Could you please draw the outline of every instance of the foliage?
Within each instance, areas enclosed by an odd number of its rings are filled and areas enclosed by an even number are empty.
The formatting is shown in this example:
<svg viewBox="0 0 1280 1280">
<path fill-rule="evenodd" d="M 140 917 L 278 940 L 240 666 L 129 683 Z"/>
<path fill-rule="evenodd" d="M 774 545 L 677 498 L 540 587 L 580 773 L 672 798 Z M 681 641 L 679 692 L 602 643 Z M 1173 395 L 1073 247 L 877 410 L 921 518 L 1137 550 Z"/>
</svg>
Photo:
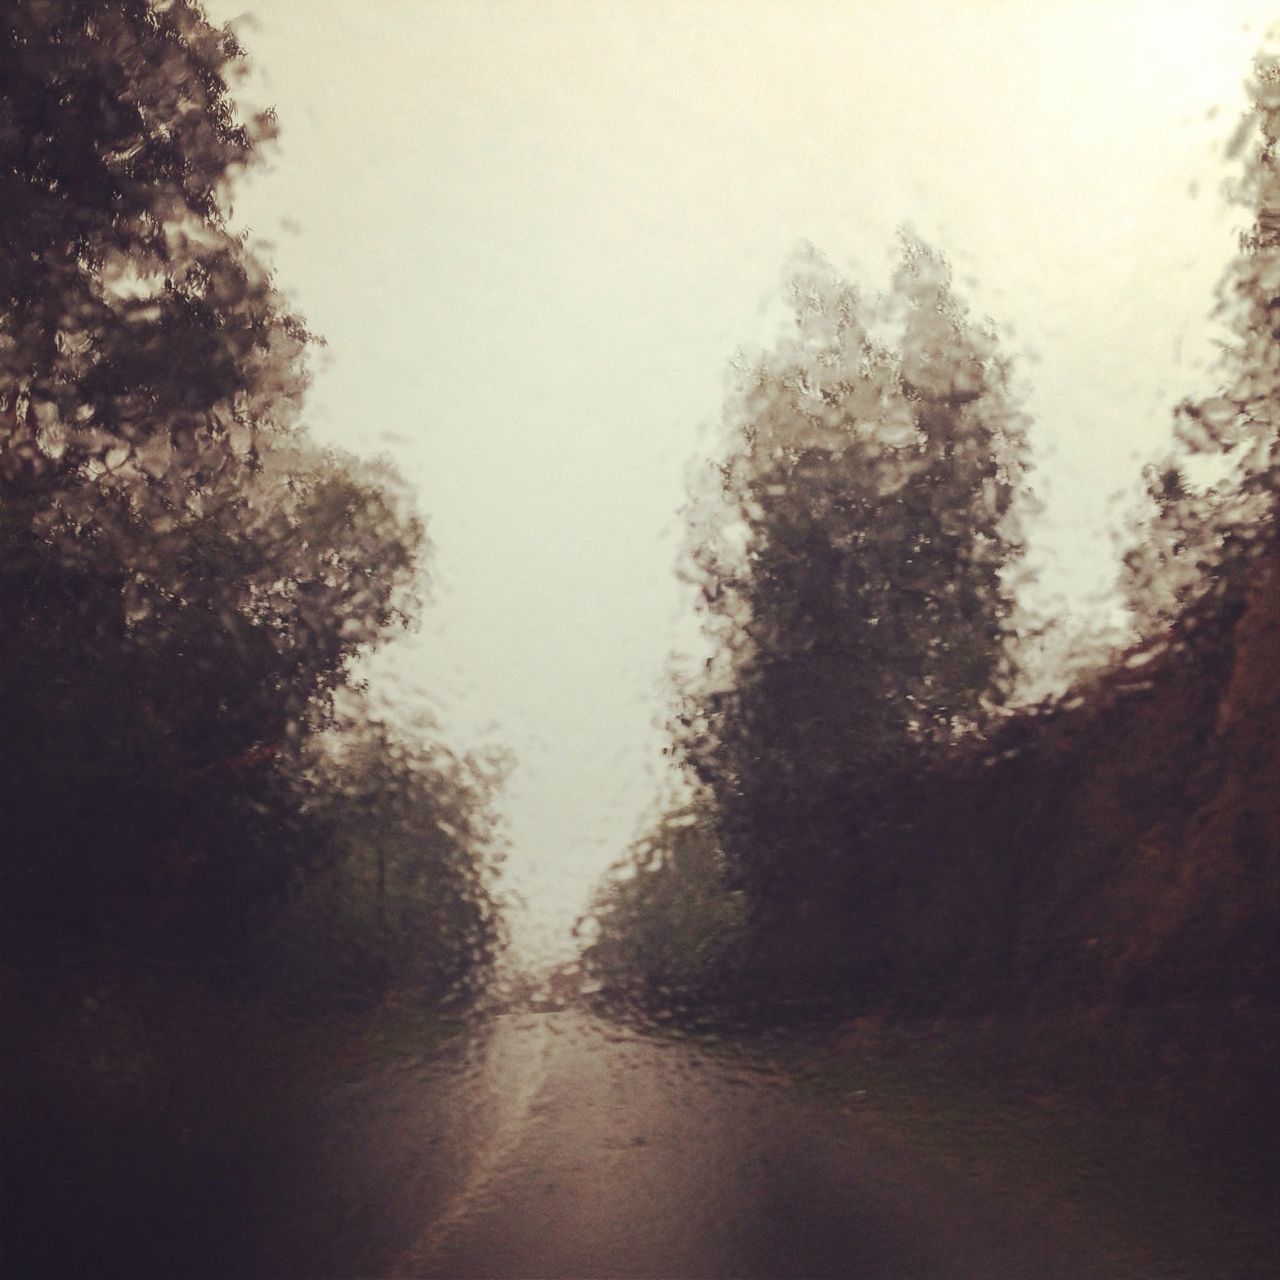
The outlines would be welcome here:
<svg viewBox="0 0 1280 1280">
<path fill-rule="evenodd" d="M 1243 119 L 1233 145 L 1233 155 L 1244 155 L 1243 173 L 1233 195 L 1251 211 L 1254 222 L 1219 290 L 1220 311 L 1234 331 L 1234 341 L 1227 351 L 1227 382 L 1218 398 L 1182 405 L 1180 425 L 1189 445 L 1198 449 L 1238 450 L 1245 491 L 1264 491 L 1275 497 L 1280 459 L 1280 228 L 1280 57 L 1273 54 L 1258 57 L 1250 84 L 1251 108 Z"/>
<path fill-rule="evenodd" d="M 334 817 L 348 779 L 316 764 L 319 744 L 361 655 L 411 620 L 418 603 L 426 535 L 389 467 L 319 450 L 298 425 L 312 336 L 273 285 L 269 269 L 227 224 L 231 182 L 275 131 L 270 115 L 242 122 L 229 95 L 244 53 L 189 0 L 54 0 L 0 7 L 0 422 L 0 802 L 10 838 L 4 865 L 4 915 L 11 939 L 94 936 L 136 948 L 238 950 L 308 875 L 361 859 L 365 846 Z M 417 810 L 396 809 L 395 849 L 409 848 L 409 821 L 488 800 L 427 750 L 421 761 L 387 757 L 380 787 L 418 789 Z M 468 953 L 467 932 L 492 913 L 479 882 L 484 853 L 464 872 L 459 848 L 477 829 L 461 823 L 457 849 L 436 859 L 441 896 L 460 912 L 435 937 L 445 968 Z M 373 747 L 356 757 L 374 785 Z"/>
<path fill-rule="evenodd" d="M 868 301 L 813 252 L 801 258 L 790 278 L 797 330 L 754 364 L 743 364 L 727 414 L 730 452 L 718 469 L 720 491 L 694 511 L 692 566 L 701 590 L 704 621 L 721 649 L 701 687 L 690 692 L 682 718 L 679 752 L 715 798 L 730 863 L 765 896 L 775 896 L 802 871 L 794 864 L 799 842 L 838 838 L 818 829 L 864 794 L 891 763 L 929 743 L 945 743 L 1006 698 L 1013 673 L 1009 569 L 1020 553 L 1015 502 L 1026 467 L 1025 422 L 1009 387 L 1010 369 L 990 328 L 974 325 L 953 291 L 946 261 L 919 242 L 906 237 L 888 295 Z"/>
<path fill-rule="evenodd" d="M 458 757 L 419 728 L 411 735 L 380 721 L 359 705 L 309 750 L 314 822 L 326 851 L 320 872 L 298 877 L 288 907 L 263 940 L 262 955 L 270 985 L 303 1009 L 337 998 L 351 1005 L 373 1004 L 388 990 L 412 991 L 432 1000 L 463 997 L 477 990 L 502 939 L 501 921 L 488 884 L 502 857 L 491 801 L 509 765 L 502 755 Z"/>
<path fill-rule="evenodd" d="M 609 994 L 612 1003 L 631 995 L 667 1008 L 696 995 L 704 998 L 732 959 L 744 925 L 741 896 L 727 889 L 725 859 L 719 847 L 714 818 L 705 798 L 663 813 L 602 885 L 578 931 L 592 938 L 582 954 L 583 971 Z"/>
<path fill-rule="evenodd" d="M 1130 545 L 1123 555 L 1120 587 L 1142 638 L 1169 633 L 1207 596 L 1238 595 L 1248 579 L 1248 566 L 1261 547 L 1257 535 L 1269 525 L 1269 503 L 1261 492 L 1245 493 L 1237 477 L 1228 477 L 1200 488 L 1188 479 L 1184 460 L 1169 458 L 1162 467 L 1148 467 L 1144 505 L 1134 514 Z"/>
<path fill-rule="evenodd" d="M 256 433 L 292 422 L 306 378 L 299 358 L 309 335 L 271 287 L 269 273 L 225 225 L 226 186 L 273 130 L 270 118 L 240 123 L 227 92 L 242 56 L 232 36 L 212 28 L 189 0 L 162 7 L 135 0 L 112 5 L 84 0 L 53 0 L 37 5 L 6 5 L 0 18 L 0 176 L 6 256 L 0 278 L 0 354 L 7 428 L 3 458 L 10 502 L 22 494 L 38 513 L 59 497 L 59 513 L 86 518 L 106 494 L 129 488 L 137 503 L 205 500 L 252 465 Z"/>
<path fill-rule="evenodd" d="M 1280 143 L 1280 58 L 1259 56 L 1250 85 L 1251 104 L 1232 143 L 1232 155 L 1243 158 L 1243 172 L 1233 191 L 1236 200 L 1250 210 L 1254 223 L 1219 286 L 1218 314 L 1233 334 L 1223 353 L 1223 384 L 1208 398 L 1183 400 L 1176 412 L 1177 450 L 1149 473 L 1146 506 L 1136 517 L 1122 572 L 1122 587 L 1141 633 L 1150 635 L 1175 625 L 1200 601 L 1241 595 L 1257 561 L 1274 543 L 1280 468 Z M 1211 485 L 1197 486 L 1189 480 L 1193 463 L 1216 458 L 1224 475 Z"/>
</svg>

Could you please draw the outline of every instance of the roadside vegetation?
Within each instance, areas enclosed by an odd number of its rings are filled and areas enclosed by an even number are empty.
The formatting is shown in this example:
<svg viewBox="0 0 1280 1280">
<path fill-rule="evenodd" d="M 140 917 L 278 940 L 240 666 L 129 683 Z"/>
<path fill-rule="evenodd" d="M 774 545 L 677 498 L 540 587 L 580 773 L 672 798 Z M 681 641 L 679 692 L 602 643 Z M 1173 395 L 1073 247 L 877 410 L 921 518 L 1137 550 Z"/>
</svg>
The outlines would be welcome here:
<svg viewBox="0 0 1280 1280">
<path fill-rule="evenodd" d="M 245 57 L 230 34 L 209 26 L 197 4 L 59 2 L 4 7 L 0 31 L 0 173 L 6 253 L 0 271 L 0 804 L 6 829 L 0 914 L 8 957 L 48 965 L 59 955 L 210 965 L 303 1003 L 374 1004 L 392 989 L 461 999 L 480 985 L 501 938 L 489 877 L 500 849 L 489 805 L 504 762 L 458 757 L 430 730 L 382 722 L 362 697 L 359 661 L 416 619 L 425 588 L 426 532 L 389 465 L 323 450 L 309 440 L 302 417 L 313 336 L 276 287 L 269 267 L 228 221 L 234 182 L 272 140 L 274 118 L 241 119 L 230 94 Z"/>
<path fill-rule="evenodd" d="M 272 142 L 275 118 L 240 116 L 232 95 L 246 54 L 190 0 L 57 0 L 0 6 L 0 794 L 0 980 L 4 994 L 5 1274 L 176 1274 L 195 1260 L 211 1274 L 245 1242 L 211 1235 L 234 1218 L 252 1235 L 255 1160 L 348 1071 L 363 1077 L 402 1053 L 443 1045 L 486 982 L 504 937 L 493 885 L 503 846 L 492 803 L 507 761 L 453 752 L 429 722 L 377 713 L 361 685 L 361 660 L 414 623 L 427 595 L 427 530 L 390 465 L 318 447 L 304 427 L 309 355 L 320 341 L 290 307 L 267 263 L 229 221 L 235 183 Z M 189 1215 L 221 1186 L 227 1213 Z M 146 1221 L 153 1205 L 187 1205 L 164 1224 Z"/>
<path fill-rule="evenodd" d="M 607 1009 L 616 991 L 638 1016 L 667 1018 L 674 972 L 683 1016 L 756 1026 L 871 1021 L 914 1030 L 1017 1089 L 1052 1092 L 1104 1115 L 1140 1110 L 1202 1157 L 1273 1185 L 1280 1124 L 1275 1098 L 1280 968 L 1280 570 L 1275 531 L 1280 452 L 1280 65 L 1260 57 L 1252 83 L 1253 107 L 1233 143 L 1241 172 L 1235 191 L 1255 220 L 1220 286 L 1219 313 L 1231 332 L 1215 394 L 1177 407 L 1171 456 L 1149 472 L 1149 503 L 1135 520 L 1121 576 L 1134 627 L 1130 644 L 1072 675 L 1065 692 L 1028 706 L 1021 669 L 1036 622 L 1019 614 L 1017 586 L 1029 492 L 1024 417 L 992 327 L 971 320 L 941 256 L 908 237 L 888 294 L 869 300 L 811 252 L 788 272 L 796 327 L 774 350 L 743 364 L 726 412 L 726 443 L 690 504 L 690 568 L 716 653 L 706 670 L 678 689 L 671 729 L 674 793 L 695 797 L 699 843 L 677 858 L 666 818 L 658 822 L 618 878 L 602 886 L 583 962 Z M 658 918 L 679 912 L 680 954 L 643 944 Z M 848 1049 L 856 1063 L 874 1050 L 865 1038 Z"/>
</svg>

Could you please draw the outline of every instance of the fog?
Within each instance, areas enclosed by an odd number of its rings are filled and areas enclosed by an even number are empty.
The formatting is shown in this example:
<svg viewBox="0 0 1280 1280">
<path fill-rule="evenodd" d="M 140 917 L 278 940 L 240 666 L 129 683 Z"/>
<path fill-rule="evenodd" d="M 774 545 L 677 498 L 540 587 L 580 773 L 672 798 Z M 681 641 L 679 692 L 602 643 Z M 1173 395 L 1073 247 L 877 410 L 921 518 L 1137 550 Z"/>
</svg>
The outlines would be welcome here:
<svg viewBox="0 0 1280 1280">
<path fill-rule="evenodd" d="M 907 224 L 951 259 L 960 295 L 1002 329 L 1027 399 L 1041 511 L 1029 524 L 1038 581 L 1028 599 L 1072 628 L 1113 614 L 1103 597 L 1116 571 L 1110 530 L 1139 487 L 1141 465 L 1168 444 L 1171 405 L 1206 384 L 1213 354 L 1212 294 L 1244 219 L 1223 200 L 1224 150 L 1244 102 L 1243 82 L 1268 18 L 1262 4 L 937 4 L 443 3 L 269 0 L 250 11 L 218 0 L 210 16 L 235 21 L 256 69 L 237 97 L 278 109 L 282 134 L 271 163 L 237 192 L 236 221 L 273 246 L 279 282 L 329 345 L 317 363 L 306 420 L 319 438 L 356 452 L 391 456 L 417 494 L 434 546 L 432 595 L 421 629 L 380 655 L 369 678 L 388 704 L 430 706 L 459 745 L 503 744 L 517 758 L 505 801 L 511 844 L 507 886 L 528 904 L 512 921 L 521 954 L 561 954 L 595 881 L 624 848 L 665 779 L 660 751 L 672 653 L 697 654 L 691 595 L 676 576 L 687 470 L 714 451 L 727 368 L 738 349 L 768 344 L 783 319 L 779 274 L 798 242 L 810 241 L 867 291 L 884 284 L 898 226 Z"/>
</svg>

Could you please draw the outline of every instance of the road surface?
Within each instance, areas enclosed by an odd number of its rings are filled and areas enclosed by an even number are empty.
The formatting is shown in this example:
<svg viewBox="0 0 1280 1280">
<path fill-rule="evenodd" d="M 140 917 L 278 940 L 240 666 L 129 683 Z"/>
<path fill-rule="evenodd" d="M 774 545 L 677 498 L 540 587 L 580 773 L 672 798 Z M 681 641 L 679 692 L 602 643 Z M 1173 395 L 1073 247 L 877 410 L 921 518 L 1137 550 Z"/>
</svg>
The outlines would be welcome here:
<svg viewBox="0 0 1280 1280">
<path fill-rule="evenodd" d="M 1048 1225 L 1007 1202 L 982 1181 L 929 1167 L 888 1135 L 816 1102 L 782 1074 L 676 1041 L 666 1042 L 623 1031 L 577 1011 L 499 1015 L 477 1031 L 469 1047 L 450 1058 L 387 1069 L 326 1099 L 299 1139 L 281 1145 L 276 1162 L 255 1166 L 259 1185 L 241 1188 L 260 1224 L 253 1258 L 236 1267 L 263 1275 L 439 1277 L 843 1277 L 892 1280 L 1117 1277 L 1115 1266 L 1093 1256 L 1087 1229 Z"/>
</svg>

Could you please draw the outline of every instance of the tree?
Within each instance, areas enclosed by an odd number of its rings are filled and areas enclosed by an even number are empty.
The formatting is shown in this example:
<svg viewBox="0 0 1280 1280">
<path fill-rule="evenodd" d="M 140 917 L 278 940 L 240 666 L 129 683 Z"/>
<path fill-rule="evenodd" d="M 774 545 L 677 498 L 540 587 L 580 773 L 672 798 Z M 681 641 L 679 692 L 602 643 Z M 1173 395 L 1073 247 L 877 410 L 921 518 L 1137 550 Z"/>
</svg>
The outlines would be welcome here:
<svg viewBox="0 0 1280 1280">
<path fill-rule="evenodd" d="M 270 983 L 296 1007 L 321 1006 L 335 998 L 354 1005 L 374 1003 L 389 990 L 407 991 L 432 1001 L 455 1000 L 474 994 L 487 975 L 504 936 L 498 906 L 489 884 L 504 855 L 491 801 L 510 765 L 502 753 L 458 756 L 438 741 L 434 725 L 418 723 L 410 732 L 373 717 L 361 697 L 347 697 L 334 726 L 307 746 L 307 765 L 314 784 L 309 799 L 314 836 L 323 849 L 319 868 L 298 875 L 289 905 L 263 939 L 261 950 Z"/>
<path fill-rule="evenodd" d="M 575 932 L 589 939 L 582 955 L 583 972 L 607 994 L 611 1009 L 634 1003 L 644 1012 L 671 1014 L 693 1002 L 705 1002 L 734 963 L 743 920 L 742 897 L 726 885 L 726 863 L 719 845 L 714 813 L 705 796 L 664 811 L 605 880 Z"/>
<path fill-rule="evenodd" d="M 1259 55 L 1250 85 L 1251 108 L 1242 121 L 1233 144 L 1233 154 L 1244 155 L 1243 175 L 1233 195 L 1252 212 L 1254 223 L 1219 290 L 1220 312 L 1234 329 L 1235 340 L 1226 353 L 1227 380 L 1221 394 L 1201 402 L 1184 402 L 1180 409 L 1180 428 L 1192 449 L 1236 452 L 1246 492 L 1264 492 L 1274 505 L 1280 482 L 1280 266 L 1280 55 Z"/>
<path fill-rule="evenodd" d="M 143 0 L 52 0 L 38 5 L 6 4 L 0 14 L 0 172 L 5 259 L 0 269 L 0 366 L 7 426 L 2 457 L 9 504 L 87 489 L 90 503 L 143 471 L 156 486 L 175 478 L 185 494 L 195 482 L 211 482 L 231 465 L 250 466 L 256 432 L 291 424 L 307 377 L 299 358 L 310 335 L 271 287 L 269 273 L 225 224 L 227 185 L 274 129 L 269 115 L 245 124 L 236 117 L 227 82 L 241 67 L 242 53 L 232 36 L 209 26 L 197 5 L 183 0 L 162 7 Z"/>
<path fill-rule="evenodd" d="M 1120 582 L 1140 632 L 1148 636 L 1191 622 L 1202 604 L 1212 610 L 1241 597 L 1253 575 L 1255 562 L 1274 548 L 1280 473 L 1280 215 L 1280 58 L 1263 55 L 1256 60 L 1250 87 L 1251 102 L 1233 141 L 1230 154 L 1243 159 L 1243 172 L 1234 189 L 1234 199 L 1250 210 L 1254 221 L 1219 287 L 1217 312 L 1234 336 L 1223 348 L 1222 385 L 1210 396 L 1183 400 L 1175 414 L 1176 449 L 1148 474 L 1147 501 L 1135 519 Z M 1217 479 L 1199 486 L 1190 479 L 1195 462 L 1216 461 Z"/>
<path fill-rule="evenodd" d="M 1144 505 L 1134 514 L 1131 544 L 1123 555 L 1120 586 L 1142 640 L 1170 634 L 1208 597 L 1220 603 L 1225 596 L 1238 596 L 1248 580 L 1248 565 L 1260 548 L 1257 532 L 1269 524 L 1269 503 L 1260 491 L 1243 492 L 1238 477 L 1228 477 L 1201 487 L 1188 480 L 1186 459 L 1169 457 L 1162 466 L 1148 468 Z"/>
<path fill-rule="evenodd" d="M 411 620 L 420 594 L 426 534 L 390 467 L 316 449 L 298 423 L 312 336 L 274 286 L 269 269 L 227 224 L 231 183 L 275 132 L 271 116 L 240 120 L 228 89 L 243 65 L 243 50 L 188 0 L 52 0 L 0 6 L 0 439 L 0 799 L 9 841 L 2 874 L 7 936 L 91 935 L 145 947 L 236 948 L 310 875 L 329 871 L 357 845 L 332 836 L 332 808 L 316 790 L 341 780 L 315 764 L 315 744 L 335 720 L 337 695 L 354 684 L 356 659 Z M 447 768 L 410 772 L 438 806 L 488 803 L 483 788 L 467 792 Z"/>
<path fill-rule="evenodd" d="M 863 797 L 905 756 L 950 739 L 1006 699 L 1014 671 L 1010 569 L 1021 553 L 1015 504 L 1026 468 L 1025 419 L 1009 388 L 1010 371 L 990 327 L 974 325 L 953 292 L 946 261 L 921 243 L 906 237 L 888 296 L 868 302 L 815 253 L 805 254 L 790 276 L 796 331 L 754 364 L 740 366 L 738 388 L 727 409 L 729 455 L 716 469 L 718 493 L 694 507 L 692 563 L 705 621 L 720 650 L 682 711 L 679 751 L 714 797 L 730 864 L 759 904 L 795 894 L 816 873 L 810 857 L 831 859 Z"/>
</svg>

